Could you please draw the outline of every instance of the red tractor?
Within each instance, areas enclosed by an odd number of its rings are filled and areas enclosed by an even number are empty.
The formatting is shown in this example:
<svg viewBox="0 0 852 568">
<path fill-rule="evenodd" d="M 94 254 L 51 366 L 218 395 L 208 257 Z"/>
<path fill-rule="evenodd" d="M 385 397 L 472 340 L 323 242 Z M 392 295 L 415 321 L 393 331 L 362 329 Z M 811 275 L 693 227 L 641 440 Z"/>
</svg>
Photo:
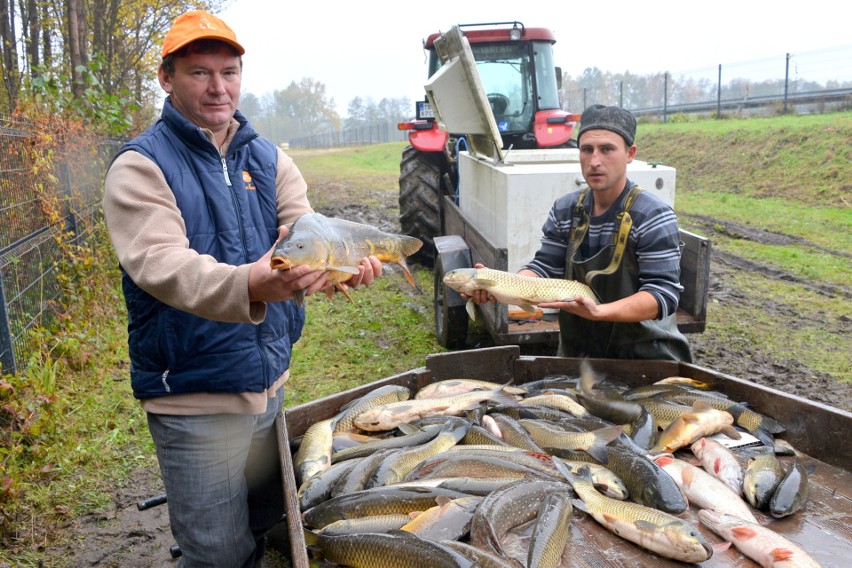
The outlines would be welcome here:
<svg viewBox="0 0 852 568">
<path fill-rule="evenodd" d="M 460 25 L 476 61 L 476 66 L 505 149 L 525 149 L 575 147 L 577 142 L 571 139 L 580 116 L 562 110 L 560 101 L 561 69 L 554 65 L 552 48 L 556 40 L 552 31 L 544 28 L 526 28 L 521 22 L 500 22 L 496 23 Z M 442 196 L 456 196 L 458 181 L 456 156 L 459 150 L 467 150 L 464 136 L 440 130 L 428 101 L 417 101 L 415 120 L 398 124 L 399 129 L 409 131 L 409 146 L 403 150 L 400 171 L 400 221 L 402 232 L 424 240 L 424 247 L 411 259 L 426 266 L 433 266 L 435 253 L 433 238 L 442 234 L 443 216 L 441 210 Z M 431 78 L 441 67 L 441 59 L 435 49 L 435 42 L 442 34 L 434 33 L 424 41 L 424 49 L 428 51 L 428 74 Z"/>
</svg>

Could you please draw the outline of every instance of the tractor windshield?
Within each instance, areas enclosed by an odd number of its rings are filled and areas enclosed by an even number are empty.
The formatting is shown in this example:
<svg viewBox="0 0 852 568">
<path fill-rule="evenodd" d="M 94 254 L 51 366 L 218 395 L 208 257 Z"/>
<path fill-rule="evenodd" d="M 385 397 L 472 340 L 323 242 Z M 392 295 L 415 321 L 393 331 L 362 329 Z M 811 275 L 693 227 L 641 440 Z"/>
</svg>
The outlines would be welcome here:
<svg viewBox="0 0 852 568">
<path fill-rule="evenodd" d="M 526 42 L 474 43 L 470 45 L 482 84 L 501 134 L 522 136 L 532 132 L 535 113 L 539 110 L 560 108 L 553 59 L 552 44 L 546 41 Z M 440 68 L 440 60 L 432 49 L 430 56 L 430 77 Z"/>
<path fill-rule="evenodd" d="M 529 50 L 529 44 L 513 43 L 510 44 L 475 44 L 471 46 L 481 81 L 494 115 L 498 129 L 502 133 L 530 131 L 535 110 Z"/>
</svg>

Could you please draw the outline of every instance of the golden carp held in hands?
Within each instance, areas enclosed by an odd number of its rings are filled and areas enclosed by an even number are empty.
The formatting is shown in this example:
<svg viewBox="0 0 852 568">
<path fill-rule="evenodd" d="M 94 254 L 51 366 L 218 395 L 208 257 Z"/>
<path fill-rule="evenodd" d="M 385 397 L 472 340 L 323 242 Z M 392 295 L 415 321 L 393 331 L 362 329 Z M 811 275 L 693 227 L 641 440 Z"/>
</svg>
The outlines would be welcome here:
<svg viewBox="0 0 852 568">
<path fill-rule="evenodd" d="M 485 268 L 462 268 L 448 271 L 443 278 L 443 284 L 460 293 L 470 296 L 477 290 L 485 290 L 502 303 L 517 306 L 533 316 L 536 312 L 534 306 L 541 303 L 568 301 L 580 296 L 592 299 L 597 302 L 598 298 L 592 289 L 580 282 L 571 280 L 533 277 Z M 472 298 L 467 304 L 467 311 L 471 318 L 475 320 L 474 304 Z"/>
<path fill-rule="evenodd" d="M 286 270 L 299 265 L 306 265 L 315 270 L 326 270 L 334 287 L 329 289 L 328 296 L 332 295 L 335 289 L 339 290 L 352 302 L 351 296 L 341 284 L 358 274 L 358 264 L 362 258 L 373 255 L 383 262 L 395 263 L 401 267 L 408 281 L 416 287 L 414 280 L 405 262 L 406 258 L 421 249 L 422 241 L 413 237 L 385 232 L 373 226 L 335 218 L 330 218 L 318 213 L 302 215 L 294 224 L 289 234 L 277 242 L 274 248 L 270 264 L 273 270 Z M 295 298 L 300 305 L 304 300 L 303 293 Z"/>
</svg>

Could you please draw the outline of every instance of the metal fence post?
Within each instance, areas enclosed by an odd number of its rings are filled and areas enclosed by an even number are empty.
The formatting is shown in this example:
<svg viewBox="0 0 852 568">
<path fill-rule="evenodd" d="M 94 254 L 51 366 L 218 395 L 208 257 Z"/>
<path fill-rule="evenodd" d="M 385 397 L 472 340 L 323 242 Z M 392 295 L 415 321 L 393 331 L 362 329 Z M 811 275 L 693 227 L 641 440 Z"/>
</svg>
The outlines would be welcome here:
<svg viewBox="0 0 852 568">
<path fill-rule="evenodd" d="M 789 77 L 790 53 L 787 52 L 785 62 L 785 71 L 784 90 L 783 109 L 783 113 L 787 114 L 788 95 Z"/>
<path fill-rule="evenodd" d="M 2 272 L 0 272 L 0 365 L 3 373 L 13 374 L 17 372 L 13 340 L 8 313 Z"/>
<path fill-rule="evenodd" d="M 721 118 L 721 93 L 722 85 L 721 81 L 722 75 L 722 66 L 720 63 L 718 66 L 717 93 L 717 111 L 716 116 L 717 120 Z"/>
</svg>

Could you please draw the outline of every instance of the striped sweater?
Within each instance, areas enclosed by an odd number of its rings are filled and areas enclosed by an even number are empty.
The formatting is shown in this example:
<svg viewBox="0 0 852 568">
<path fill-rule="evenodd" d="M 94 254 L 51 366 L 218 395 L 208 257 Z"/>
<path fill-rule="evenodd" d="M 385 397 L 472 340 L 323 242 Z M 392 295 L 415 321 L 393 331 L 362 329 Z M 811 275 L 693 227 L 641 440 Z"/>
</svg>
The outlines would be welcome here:
<svg viewBox="0 0 852 568">
<path fill-rule="evenodd" d="M 679 281 L 680 271 L 680 249 L 681 243 L 675 214 L 671 208 L 649 192 L 645 191 L 640 193 L 629 212 L 633 222 L 625 255 L 633 255 L 637 259 L 639 270 L 635 291 L 645 291 L 651 293 L 658 302 L 658 320 L 676 311 L 682 287 Z M 542 229 L 541 246 L 531 262 L 523 267 L 534 272 L 540 277 L 565 278 L 566 262 L 574 206 L 579 198 L 580 191 L 568 194 L 556 200 Z M 628 181 L 624 191 L 615 204 L 605 214 L 590 217 L 590 225 L 579 251 L 581 258 L 590 258 L 612 242 L 616 228 L 616 216 L 632 182 Z M 593 192 L 589 192 L 583 205 L 588 213 L 593 210 Z"/>
</svg>

